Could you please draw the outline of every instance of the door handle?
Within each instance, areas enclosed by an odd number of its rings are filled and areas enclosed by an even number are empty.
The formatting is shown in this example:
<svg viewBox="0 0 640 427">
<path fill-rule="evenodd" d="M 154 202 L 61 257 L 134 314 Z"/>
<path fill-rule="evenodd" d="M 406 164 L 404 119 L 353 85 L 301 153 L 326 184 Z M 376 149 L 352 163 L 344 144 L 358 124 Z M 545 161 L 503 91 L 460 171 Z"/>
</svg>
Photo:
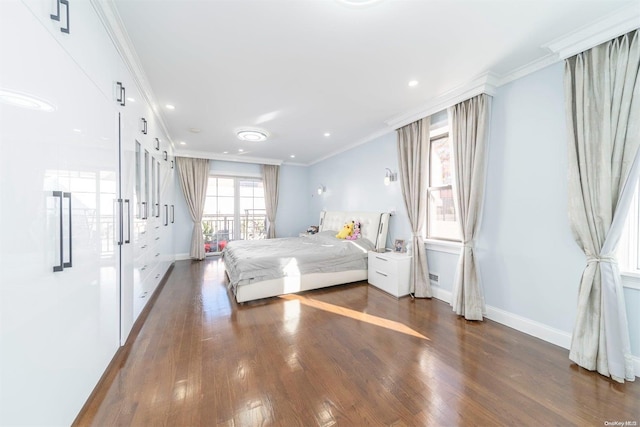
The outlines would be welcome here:
<svg viewBox="0 0 640 427">
<path fill-rule="evenodd" d="M 145 220 L 148 219 L 148 206 L 147 202 L 141 202 L 141 204 L 143 208 L 143 212 L 142 217 L 141 219 Z"/>
<path fill-rule="evenodd" d="M 59 238 L 60 242 L 59 247 L 59 252 L 60 256 L 59 260 L 59 264 L 53 266 L 53 272 L 59 272 L 63 271 L 64 267 L 64 263 L 63 258 L 64 258 L 63 251 L 63 196 L 61 191 L 53 191 L 52 196 L 59 199 Z"/>
<path fill-rule="evenodd" d="M 125 199 L 124 202 L 127 206 L 127 211 L 126 215 L 127 219 L 127 239 L 123 242 L 128 245 L 131 241 L 131 204 L 129 199 Z"/>
<path fill-rule="evenodd" d="M 60 4 L 62 4 L 66 6 L 66 27 L 62 27 L 61 26 L 60 31 L 67 34 L 70 34 L 70 23 L 69 16 L 70 18 L 69 9 L 69 4 L 68 0 L 58 0 L 56 4 L 57 8 L 56 14 L 50 14 L 51 19 L 56 21 L 60 21 L 61 16 L 60 13 Z"/>
<path fill-rule="evenodd" d="M 116 82 L 116 84 L 118 88 L 118 92 L 116 102 L 118 102 L 121 106 L 125 106 L 126 104 L 126 90 L 122 83 L 120 82 Z M 64 0 L 59 0 L 62 1 Z"/>
<path fill-rule="evenodd" d="M 117 233 L 118 233 L 117 245 L 119 245 L 119 246 L 123 244 L 123 236 L 124 232 L 123 221 L 123 199 L 116 199 L 115 202 L 117 205 L 117 211 L 116 215 L 118 219 L 118 229 Z"/>
<path fill-rule="evenodd" d="M 63 192 L 62 195 L 63 199 L 68 199 L 69 218 L 68 225 L 69 249 L 69 262 L 63 262 L 64 268 L 72 268 L 72 213 L 71 196 L 71 192 Z"/>
<path fill-rule="evenodd" d="M 169 220 L 169 213 L 168 206 L 166 203 L 164 206 L 165 213 L 165 217 L 164 226 L 168 226 Z"/>
<path fill-rule="evenodd" d="M 171 216 L 171 220 L 169 221 L 173 224 L 175 220 L 175 212 L 174 205 L 171 205 L 170 210 Z"/>
</svg>

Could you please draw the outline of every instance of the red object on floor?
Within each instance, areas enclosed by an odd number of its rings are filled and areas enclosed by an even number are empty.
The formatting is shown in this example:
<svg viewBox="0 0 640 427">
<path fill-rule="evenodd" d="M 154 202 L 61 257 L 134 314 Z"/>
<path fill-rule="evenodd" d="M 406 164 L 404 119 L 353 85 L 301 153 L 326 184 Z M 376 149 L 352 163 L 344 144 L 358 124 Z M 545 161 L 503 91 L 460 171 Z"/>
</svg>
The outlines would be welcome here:
<svg viewBox="0 0 640 427">
<path fill-rule="evenodd" d="M 221 251 L 226 247 L 227 241 L 223 241 L 225 240 L 218 242 L 218 247 L 219 251 Z"/>
</svg>

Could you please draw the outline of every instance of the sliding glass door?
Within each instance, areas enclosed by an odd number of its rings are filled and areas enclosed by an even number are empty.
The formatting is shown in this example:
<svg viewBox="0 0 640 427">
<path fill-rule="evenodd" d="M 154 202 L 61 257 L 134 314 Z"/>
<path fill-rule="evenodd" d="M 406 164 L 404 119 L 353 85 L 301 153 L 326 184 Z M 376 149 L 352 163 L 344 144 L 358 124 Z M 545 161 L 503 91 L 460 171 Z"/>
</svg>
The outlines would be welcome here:
<svg viewBox="0 0 640 427">
<path fill-rule="evenodd" d="M 220 253 L 230 240 L 252 240 L 265 238 L 266 213 L 265 209 L 263 184 L 261 179 L 257 178 L 210 176 L 208 181 L 207 194 L 203 218 L 203 225 L 205 244 L 205 252 L 210 253 Z"/>
</svg>

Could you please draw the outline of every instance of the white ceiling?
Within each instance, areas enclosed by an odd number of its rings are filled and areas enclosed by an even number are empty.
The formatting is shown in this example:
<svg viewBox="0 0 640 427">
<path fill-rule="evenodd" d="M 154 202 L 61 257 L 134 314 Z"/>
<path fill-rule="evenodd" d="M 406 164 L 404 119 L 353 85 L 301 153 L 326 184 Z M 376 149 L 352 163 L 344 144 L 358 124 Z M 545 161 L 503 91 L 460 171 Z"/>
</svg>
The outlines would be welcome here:
<svg viewBox="0 0 640 427">
<path fill-rule="evenodd" d="M 115 5 L 137 55 L 162 117 L 178 151 L 206 153 L 213 158 L 247 159 L 261 158 L 308 164 L 392 130 L 385 122 L 416 109 L 488 72 L 504 77 L 517 69 L 550 56 L 550 52 L 541 46 L 630 5 L 638 5 L 637 0 L 439 0 L 382 0 L 368 7 L 348 6 L 336 0 L 231 0 L 227 1 L 157 0 L 115 0 Z M 271 133 L 270 140 L 262 143 L 239 142 L 233 130 L 243 126 L 260 127 Z M 420 81 L 416 87 L 408 87 L 409 80 Z M 164 104 L 175 104 L 175 110 L 166 110 Z M 200 128 L 201 133 L 191 133 L 189 128 Z M 238 157 L 240 147 L 246 152 Z"/>
</svg>

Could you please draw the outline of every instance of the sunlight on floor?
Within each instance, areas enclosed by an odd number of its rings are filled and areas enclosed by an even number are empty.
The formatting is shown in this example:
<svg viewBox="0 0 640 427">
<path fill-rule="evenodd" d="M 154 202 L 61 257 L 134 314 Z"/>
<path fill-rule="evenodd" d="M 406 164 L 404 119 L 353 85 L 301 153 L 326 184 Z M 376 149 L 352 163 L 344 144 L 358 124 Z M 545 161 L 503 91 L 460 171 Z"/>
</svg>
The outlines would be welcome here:
<svg viewBox="0 0 640 427">
<path fill-rule="evenodd" d="M 300 273 L 297 262 L 297 258 L 291 258 L 284 267 L 283 270 L 285 275 L 284 280 L 284 292 L 295 292 L 300 290 Z"/>
<path fill-rule="evenodd" d="M 298 301 L 302 304 L 315 308 L 351 318 L 357 320 L 399 332 L 426 340 L 430 339 L 405 325 L 401 323 L 376 316 L 324 302 L 297 295 L 282 295 L 278 297 L 290 301 Z"/>
</svg>

